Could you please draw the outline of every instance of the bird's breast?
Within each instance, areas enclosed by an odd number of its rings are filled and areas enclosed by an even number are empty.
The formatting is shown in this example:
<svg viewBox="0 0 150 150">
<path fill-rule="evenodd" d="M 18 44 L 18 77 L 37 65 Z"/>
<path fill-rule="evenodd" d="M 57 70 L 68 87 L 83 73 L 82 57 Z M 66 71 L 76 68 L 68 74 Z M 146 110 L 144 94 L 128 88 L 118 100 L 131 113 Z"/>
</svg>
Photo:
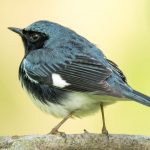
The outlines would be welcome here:
<svg viewBox="0 0 150 150">
<path fill-rule="evenodd" d="M 25 88 L 31 97 L 33 103 L 43 111 L 47 113 L 51 114 L 57 117 L 64 117 L 68 115 L 70 113 L 74 111 L 74 116 L 79 117 L 85 116 L 93 113 L 100 109 L 100 103 L 109 104 L 114 102 L 119 99 L 109 96 L 95 95 L 88 93 L 77 92 L 73 92 L 65 91 L 55 87 L 43 84 L 37 83 L 34 82 L 27 77 L 23 68 L 21 67 L 20 66 L 19 73 L 19 77 L 23 87 L 25 87 Z"/>
<path fill-rule="evenodd" d="M 38 99 L 32 96 L 32 99 L 33 103 L 43 111 L 47 113 L 51 114 L 56 117 L 64 117 L 71 113 L 72 112 L 74 112 L 74 116 L 77 117 L 83 117 L 92 114 L 96 112 L 100 109 L 100 104 L 102 101 L 105 105 L 114 103 L 115 102 L 117 101 L 111 101 L 110 97 L 104 96 L 106 97 L 99 96 L 95 96 L 89 95 L 82 93 L 72 92 L 67 94 L 65 98 L 60 98 L 59 103 L 53 103 L 49 101 L 47 103 L 43 103 Z"/>
</svg>

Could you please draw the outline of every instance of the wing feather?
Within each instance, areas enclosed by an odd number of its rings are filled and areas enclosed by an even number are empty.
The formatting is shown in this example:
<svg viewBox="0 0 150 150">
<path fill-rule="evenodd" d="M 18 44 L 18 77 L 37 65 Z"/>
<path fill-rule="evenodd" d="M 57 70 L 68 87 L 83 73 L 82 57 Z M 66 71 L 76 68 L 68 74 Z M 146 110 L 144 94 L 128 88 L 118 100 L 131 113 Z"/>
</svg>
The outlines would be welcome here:
<svg viewBox="0 0 150 150">
<path fill-rule="evenodd" d="M 50 57 L 49 53 L 45 54 L 41 54 L 45 56 L 41 56 L 42 58 L 44 57 L 46 59 L 44 60 L 39 57 L 38 58 L 38 62 L 35 58 L 35 60 L 32 59 L 33 57 L 26 59 L 23 63 L 25 70 L 26 74 L 32 79 L 42 84 L 46 84 L 50 86 L 56 86 L 53 83 L 52 74 L 54 73 L 59 75 L 65 82 L 70 83 L 66 86 L 62 88 L 63 90 L 67 90 L 81 92 L 94 92 L 99 94 L 101 93 L 105 94 L 106 93 L 111 93 L 112 90 L 110 86 L 107 81 L 108 78 L 111 77 L 112 71 L 111 69 L 106 67 L 98 60 L 90 56 L 84 55 L 76 55 L 73 60 L 70 56 L 70 59 L 66 58 L 67 59 L 63 58 L 64 62 L 61 62 L 55 58 L 56 59 L 52 60 L 54 58 L 48 58 Z"/>
</svg>

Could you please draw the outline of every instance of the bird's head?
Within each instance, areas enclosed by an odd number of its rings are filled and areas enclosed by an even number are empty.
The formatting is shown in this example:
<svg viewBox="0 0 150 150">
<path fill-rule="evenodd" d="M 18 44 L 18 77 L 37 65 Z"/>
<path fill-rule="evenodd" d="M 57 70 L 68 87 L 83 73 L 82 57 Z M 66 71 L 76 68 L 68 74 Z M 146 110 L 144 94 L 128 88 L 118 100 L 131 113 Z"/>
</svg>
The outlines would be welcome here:
<svg viewBox="0 0 150 150">
<path fill-rule="evenodd" d="M 62 26 L 55 23 L 54 23 L 47 21 L 40 21 L 36 22 L 23 29 L 13 27 L 9 27 L 10 30 L 20 35 L 23 41 L 25 49 L 25 53 L 27 53 L 33 50 L 34 50 L 42 48 L 50 48 L 50 45 L 60 38 L 63 37 L 64 33 L 65 32 L 67 31 L 65 27 Z"/>
</svg>

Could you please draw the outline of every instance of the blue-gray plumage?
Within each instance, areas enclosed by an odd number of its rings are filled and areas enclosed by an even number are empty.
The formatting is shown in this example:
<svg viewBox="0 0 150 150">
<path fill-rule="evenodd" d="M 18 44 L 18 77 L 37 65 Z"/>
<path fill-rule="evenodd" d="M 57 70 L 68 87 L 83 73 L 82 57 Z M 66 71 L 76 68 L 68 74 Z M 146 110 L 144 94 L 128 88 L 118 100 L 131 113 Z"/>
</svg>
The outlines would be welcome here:
<svg viewBox="0 0 150 150">
<path fill-rule="evenodd" d="M 70 114 L 74 116 L 79 117 L 92 113 L 98 110 L 100 104 L 101 106 L 103 116 L 103 110 L 102 106 L 105 105 L 110 104 L 119 100 L 134 100 L 145 105 L 150 106 L 150 98 L 132 89 L 127 83 L 125 76 L 115 63 L 107 59 L 104 55 L 100 49 L 83 37 L 68 28 L 62 26 L 58 24 L 46 21 L 39 21 L 32 24 L 25 29 L 21 29 L 10 27 L 11 30 L 19 34 L 22 38 L 24 44 L 25 50 L 25 54 L 23 59 L 20 65 L 19 72 L 19 77 L 22 84 L 33 97 L 33 102 L 41 108 L 41 109 L 58 117 L 63 117 L 67 118 Z M 60 123 L 53 131 L 52 133 L 56 132 Z M 105 129 L 105 123 L 104 126 Z"/>
</svg>

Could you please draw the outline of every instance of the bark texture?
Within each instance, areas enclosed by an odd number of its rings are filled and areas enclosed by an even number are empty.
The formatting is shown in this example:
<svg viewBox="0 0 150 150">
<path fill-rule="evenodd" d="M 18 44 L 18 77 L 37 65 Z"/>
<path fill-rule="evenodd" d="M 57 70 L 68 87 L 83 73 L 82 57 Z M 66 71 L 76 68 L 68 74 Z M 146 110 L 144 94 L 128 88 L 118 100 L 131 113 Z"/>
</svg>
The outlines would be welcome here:
<svg viewBox="0 0 150 150">
<path fill-rule="evenodd" d="M 113 134 L 109 135 L 109 138 L 105 135 L 89 133 L 82 133 L 84 134 L 80 134 L 54 135 L 37 135 L 17 136 L 1 136 L 0 139 L 0 150 L 60 150 L 109 150 L 150 150 L 150 137 L 134 135 L 115 135 Z"/>
</svg>

